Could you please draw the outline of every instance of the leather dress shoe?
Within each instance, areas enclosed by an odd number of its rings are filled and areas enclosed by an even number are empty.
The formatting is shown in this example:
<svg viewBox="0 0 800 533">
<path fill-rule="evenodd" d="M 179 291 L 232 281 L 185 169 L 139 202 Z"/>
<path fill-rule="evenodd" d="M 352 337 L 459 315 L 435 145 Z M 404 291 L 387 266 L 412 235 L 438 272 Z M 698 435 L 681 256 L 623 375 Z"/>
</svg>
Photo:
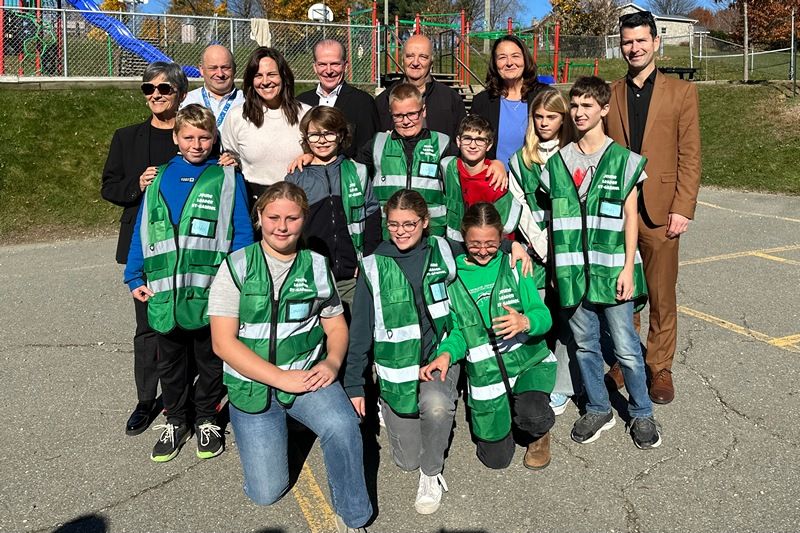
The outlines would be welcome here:
<svg viewBox="0 0 800 533">
<path fill-rule="evenodd" d="M 671 370 L 663 369 L 652 377 L 649 390 L 650 397 L 653 402 L 659 404 L 667 404 L 673 401 L 675 395 Z"/>
<path fill-rule="evenodd" d="M 613 364 L 609 371 L 605 375 L 605 381 L 610 388 L 612 386 L 618 390 L 624 387 L 624 380 L 622 372 L 621 367 L 618 362 Z"/>
<path fill-rule="evenodd" d="M 127 421 L 126 428 L 126 434 L 130 436 L 138 435 L 145 431 L 153 420 L 154 402 L 139 402 Z"/>
</svg>

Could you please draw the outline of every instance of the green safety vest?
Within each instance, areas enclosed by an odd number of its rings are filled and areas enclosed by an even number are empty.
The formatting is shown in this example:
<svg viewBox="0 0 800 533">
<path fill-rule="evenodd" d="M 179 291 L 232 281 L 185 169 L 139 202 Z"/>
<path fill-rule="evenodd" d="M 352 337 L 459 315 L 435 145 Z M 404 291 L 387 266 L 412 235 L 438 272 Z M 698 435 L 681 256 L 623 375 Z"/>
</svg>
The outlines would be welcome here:
<svg viewBox="0 0 800 533">
<path fill-rule="evenodd" d="M 349 233 L 359 261 L 363 254 L 364 230 L 366 218 L 366 198 L 365 193 L 367 186 L 368 171 L 366 166 L 348 159 L 343 159 L 340 168 L 341 196 Z"/>
<path fill-rule="evenodd" d="M 449 156 L 442 159 L 441 166 L 445 181 L 447 220 L 446 236 L 452 240 L 463 243 L 463 238 L 461 234 L 461 225 L 465 209 L 465 203 L 463 197 L 457 162 L 459 160 L 454 156 Z M 516 230 L 521 216 L 522 206 L 508 190 L 507 192 L 493 203 L 500 215 L 503 222 L 503 234 L 510 234 Z"/>
<path fill-rule="evenodd" d="M 546 232 L 550 216 L 549 203 L 547 195 L 540 186 L 539 178 L 542 169 L 540 165 L 534 163 L 533 168 L 526 167 L 522 154 L 522 150 L 518 150 L 509 161 L 509 167 L 511 174 L 510 179 L 516 179 L 525 196 L 525 202 L 531 213 L 531 217 L 541 231 Z M 546 267 L 538 261 L 534 261 L 534 276 L 538 289 L 545 289 L 547 284 Z"/>
<path fill-rule="evenodd" d="M 235 174 L 233 168 L 210 165 L 199 175 L 184 205 L 177 226 L 172 225 L 169 209 L 160 191 L 160 183 L 169 163 L 160 167 L 152 184 L 146 189 L 143 201 L 140 229 L 144 262 L 143 269 L 149 288 L 155 293 L 148 299 L 148 320 L 151 327 L 161 333 L 167 333 L 178 327 L 188 330 L 198 329 L 208 325 L 207 307 L 209 287 L 221 263 L 231 248 L 233 227 L 232 220 L 235 191 Z"/>
<path fill-rule="evenodd" d="M 439 173 L 439 162 L 449 144 L 449 137 L 443 133 L 431 131 L 430 137 L 419 140 L 415 147 L 411 164 L 407 161 L 402 139 L 392 139 L 391 132 L 380 132 L 376 134 L 373 147 L 373 157 L 375 169 L 373 180 L 373 191 L 382 209 L 392 195 L 400 189 L 413 189 L 420 193 L 427 203 L 431 219 L 429 225 L 431 235 L 444 236 L 446 231 L 446 206 L 443 180 Z M 389 236 L 385 226 L 385 213 L 383 213 L 384 224 L 383 239 L 388 240 Z"/>
<path fill-rule="evenodd" d="M 325 337 L 319 312 L 334 292 L 334 282 L 326 259 L 317 253 L 303 249 L 298 251 L 277 298 L 274 297 L 273 283 L 261 244 L 255 243 L 230 254 L 226 260 L 233 279 L 240 292 L 238 339 L 260 357 L 284 370 L 292 369 L 307 370 L 326 357 Z M 249 413 L 263 412 L 270 407 L 270 387 L 244 376 L 225 363 L 223 367 L 223 383 L 227 386 L 229 400 L 236 408 Z M 292 404 L 296 395 L 276 390 L 276 397 L 281 404 L 287 406 Z"/>
<path fill-rule="evenodd" d="M 419 413 L 418 395 L 419 383 L 418 375 L 423 356 L 422 336 L 418 308 L 411 285 L 394 258 L 374 254 L 364 258 L 362 271 L 372 295 L 375 319 L 374 348 L 375 365 L 379 381 L 381 398 L 399 415 L 413 416 Z M 451 329 L 450 311 L 447 285 L 454 279 L 456 270 L 453 256 L 445 239 L 440 237 L 428 237 L 428 243 L 430 248 L 426 262 L 423 291 L 427 311 L 436 333 L 436 343 L 440 342 Z"/>
<path fill-rule="evenodd" d="M 460 279 L 450 286 L 451 304 L 467 346 L 466 369 L 468 380 L 468 404 L 470 408 L 473 434 L 480 440 L 492 442 L 505 438 L 511 430 L 512 418 L 510 405 L 511 395 L 535 390 L 550 393 L 555 383 L 556 369 L 556 358 L 547 347 L 543 336 L 531 336 L 521 333 L 508 340 L 495 336 L 491 326 L 491 319 L 509 314 L 502 306 L 507 305 L 520 313 L 524 312 L 519 292 L 519 275 L 516 269 L 509 266 L 507 255 L 502 253 L 499 273 L 490 297 L 490 327 L 486 326 L 478 306 Z"/>
<path fill-rule="evenodd" d="M 601 157 L 590 183 L 585 203 L 581 202 L 573 179 L 560 154 L 550 158 L 539 181 L 549 194 L 552 211 L 553 262 L 561 306 L 565 308 L 578 306 L 584 299 L 595 304 L 616 305 L 616 283 L 625 261 L 624 202 L 634 188 L 644 169 L 646 158 L 634 153 L 613 142 Z M 637 248 L 635 256 L 633 300 L 642 305 L 647 293 L 641 257 Z"/>
</svg>

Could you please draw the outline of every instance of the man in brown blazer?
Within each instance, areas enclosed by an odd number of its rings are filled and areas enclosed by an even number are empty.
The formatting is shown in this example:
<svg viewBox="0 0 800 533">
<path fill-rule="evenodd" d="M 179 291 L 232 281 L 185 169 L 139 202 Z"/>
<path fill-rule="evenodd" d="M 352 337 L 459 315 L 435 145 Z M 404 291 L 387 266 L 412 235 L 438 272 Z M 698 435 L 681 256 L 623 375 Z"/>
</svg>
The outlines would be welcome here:
<svg viewBox="0 0 800 533">
<path fill-rule="evenodd" d="M 620 17 L 620 48 L 629 68 L 626 77 L 613 83 L 610 110 L 606 118 L 606 131 L 615 141 L 647 157 L 646 174 L 640 197 L 639 246 L 643 260 L 648 288 L 650 309 L 646 361 L 650 376 L 649 392 L 653 403 L 666 404 L 674 399 L 674 390 L 671 368 L 676 347 L 677 322 L 676 286 L 678 273 L 679 237 L 686 231 L 694 215 L 700 179 L 700 140 L 697 89 L 692 83 L 668 77 L 656 70 L 655 56 L 660 44 L 654 19 L 650 12 L 637 12 Z M 616 364 L 606 377 L 619 387 L 623 385 L 622 374 Z"/>
</svg>

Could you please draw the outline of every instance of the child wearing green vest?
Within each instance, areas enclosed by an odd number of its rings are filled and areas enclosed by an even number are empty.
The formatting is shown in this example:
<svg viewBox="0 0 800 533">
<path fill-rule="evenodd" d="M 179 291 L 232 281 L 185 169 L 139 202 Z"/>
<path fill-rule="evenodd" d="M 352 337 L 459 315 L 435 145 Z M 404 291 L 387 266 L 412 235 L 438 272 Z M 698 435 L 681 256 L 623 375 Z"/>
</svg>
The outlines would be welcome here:
<svg viewBox="0 0 800 533">
<path fill-rule="evenodd" d="M 550 313 L 541 301 L 534 278 L 523 276 L 520 269 L 509 266 L 506 256 L 500 249 L 503 227 L 498 211 L 490 203 L 477 203 L 467 209 L 462 224 L 462 232 L 468 253 L 456 257 L 457 279 L 449 288 L 453 328 L 450 335 L 438 346 L 436 359 L 420 370 L 421 379 L 426 382 L 443 379 L 465 358 L 468 383 L 468 403 L 471 415 L 471 428 L 477 444 L 477 456 L 488 468 L 501 469 L 509 466 L 516 449 L 511 427 L 516 428 L 527 446 L 523 464 L 530 469 L 543 469 L 551 462 L 549 431 L 554 423 L 554 414 L 549 405 L 549 396 L 555 380 L 556 360 L 543 339 L 552 324 Z"/>
<path fill-rule="evenodd" d="M 576 355 L 587 397 L 586 412 L 573 426 L 571 438 L 578 443 L 594 442 L 602 432 L 614 426 L 615 421 L 604 382 L 604 363 L 600 342 L 601 335 L 600 318 L 602 314 L 614 345 L 614 354 L 621 367 L 629 397 L 630 435 L 639 449 L 655 448 L 661 444 L 660 430 L 653 417 L 653 408 L 648 393 L 639 337 L 633 322 L 634 304 L 643 304 L 647 293 L 641 258 L 637 248 L 638 218 L 636 185 L 645 179 L 645 158 L 624 148 L 605 135 L 602 119 L 608 114 L 611 91 L 606 81 L 596 77 L 578 78 L 570 91 L 570 114 L 578 131 L 578 140 L 561 148 L 557 156 L 551 157 L 539 177 L 540 186 L 546 192 L 551 211 L 552 258 L 560 304 L 564 318 L 568 322 L 576 344 Z"/>
<path fill-rule="evenodd" d="M 248 213 L 244 179 L 230 166 L 222 167 L 209 158 L 217 135 L 216 121 L 211 111 L 197 104 L 190 104 L 177 113 L 173 136 L 181 154 L 159 168 L 153 181 L 146 188 L 135 226 L 124 276 L 134 298 L 148 304 L 148 320 L 156 335 L 156 343 L 159 355 L 157 364 L 167 422 L 154 428 L 162 432 L 151 454 L 152 461 L 165 462 L 175 458 L 182 446 L 192 435 L 192 413 L 197 442 L 197 457 L 206 459 L 219 455 L 224 450 L 224 441 L 217 420 L 217 411 L 223 395 L 221 361 L 213 354 L 207 316 L 208 288 L 227 253 L 252 243 L 252 228 Z M 193 353 L 199 379 L 195 383 L 189 360 Z"/>
<path fill-rule="evenodd" d="M 537 94 L 530 107 L 524 146 L 512 156 L 509 162 L 509 189 L 515 198 L 523 205 L 519 230 L 529 244 L 542 273 L 546 271 L 548 252 L 548 240 L 547 225 L 550 209 L 546 194 L 539 184 L 539 176 L 549 158 L 576 138 L 575 126 L 569 114 L 569 104 L 559 90 L 547 87 Z M 553 273 L 551 269 L 547 275 L 538 280 L 540 295 L 550 310 L 554 325 L 548 336 L 548 342 L 558 361 L 557 377 L 550 403 L 556 415 L 564 414 L 569 400 L 580 386 L 580 377 L 576 359 L 569 353 L 575 349 L 568 323 L 561 321 Z"/>
<path fill-rule="evenodd" d="M 338 532 L 361 532 L 373 513 L 364 478 L 362 442 L 359 421 L 337 377 L 348 344 L 348 330 L 328 260 L 318 253 L 297 247 L 309 206 L 302 188 L 287 182 L 279 182 L 268 187 L 254 205 L 263 240 L 229 255 L 220 268 L 211 290 L 209 311 L 214 349 L 224 363 L 224 382 L 228 391 L 231 418 L 244 475 L 244 491 L 256 504 L 269 505 L 280 500 L 289 488 L 287 416 L 299 421 L 320 437 Z"/>
<path fill-rule="evenodd" d="M 520 218 L 522 206 L 507 189 L 496 189 L 490 185 L 488 173 L 492 163 L 486 156 L 493 144 L 494 132 L 490 123 L 479 115 L 469 115 L 460 122 L 456 140 L 460 153 L 460 157 L 448 156 L 443 158 L 440 164 L 445 181 L 447 208 L 447 237 L 458 242 L 464 242 L 460 229 L 465 209 L 478 202 L 486 202 L 493 203 L 500 213 L 503 223 L 504 236 L 512 241 Z"/>
</svg>

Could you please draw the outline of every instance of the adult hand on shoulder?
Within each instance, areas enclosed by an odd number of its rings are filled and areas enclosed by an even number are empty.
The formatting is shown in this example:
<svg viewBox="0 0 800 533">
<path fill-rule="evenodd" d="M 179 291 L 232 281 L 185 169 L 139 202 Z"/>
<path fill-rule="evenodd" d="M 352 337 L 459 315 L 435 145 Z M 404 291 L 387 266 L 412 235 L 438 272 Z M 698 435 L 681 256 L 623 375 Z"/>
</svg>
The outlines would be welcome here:
<svg viewBox="0 0 800 533">
<path fill-rule="evenodd" d="M 140 177 L 139 182 L 140 189 L 143 193 L 147 187 L 151 184 L 155 177 L 157 173 L 158 168 L 154 166 L 150 166 L 152 167 L 147 167 Z"/>
<path fill-rule="evenodd" d="M 227 152 L 223 152 L 220 156 L 218 160 L 218 166 L 238 166 L 238 161 L 231 153 Z"/>
<path fill-rule="evenodd" d="M 493 328 L 498 336 L 502 336 L 504 340 L 508 340 L 520 333 L 530 330 L 530 322 L 528 318 L 514 309 L 504 304 L 503 307 L 509 314 L 493 318 Z"/>
<path fill-rule="evenodd" d="M 511 253 L 509 257 L 510 265 L 511 269 L 515 268 L 518 261 L 522 263 L 522 274 L 524 278 L 533 274 L 533 263 L 529 254 L 524 246 L 517 242 L 513 242 L 511 248 Z"/>
<path fill-rule="evenodd" d="M 310 164 L 313 159 L 313 154 L 302 154 L 296 158 L 288 165 L 287 169 L 287 173 L 290 174 L 297 170 L 302 171 L 304 167 Z"/>
<path fill-rule="evenodd" d="M 133 298 L 142 302 L 147 302 L 150 297 L 155 293 L 145 285 L 141 285 L 131 291 Z"/>
<path fill-rule="evenodd" d="M 489 166 L 487 170 L 487 178 L 489 178 L 489 185 L 495 190 L 508 190 L 508 174 L 503 163 L 498 160 L 494 160 Z"/>
<path fill-rule="evenodd" d="M 676 238 L 687 231 L 688 229 L 690 219 L 677 213 L 670 213 L 668 216 L 668 224 L 666 236 L 671 239 Z"/>
<path fill-rule="evenodd" d="M 317 364 L 309 370 L 305 382 L 308 387 L 308 390 L 313 391 L 326 387 L 335 381 L 338 374 L 339 367 L 330 361 L 326 359 Z"/>
<path fill-rule="evenodd" d="M 446 352 L 436 358 L 427 365 L 419 369 L 419 377 L 421 381 L 430 381 L 434 380 L 433 371 L 440 370 L 440 381 L 444 382 L 450 366 L 450 354 Z"/>
<path fill-rule="evenodd" d="M 349 398 L 356 412 L 361 418 L 365 417 L 366 413 L 365 407 L 366 405 L 365 399 L 362 395 L 362 397 L 355 397 Z"/>
</svg>

